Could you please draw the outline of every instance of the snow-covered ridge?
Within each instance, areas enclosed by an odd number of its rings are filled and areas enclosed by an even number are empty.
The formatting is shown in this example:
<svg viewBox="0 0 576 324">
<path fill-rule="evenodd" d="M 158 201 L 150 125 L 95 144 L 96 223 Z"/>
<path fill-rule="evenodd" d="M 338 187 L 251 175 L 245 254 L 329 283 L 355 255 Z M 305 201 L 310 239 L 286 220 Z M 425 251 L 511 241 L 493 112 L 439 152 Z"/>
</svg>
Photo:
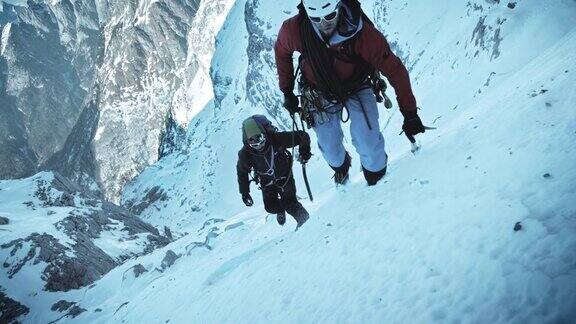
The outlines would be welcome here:
<svg viewBox="0 0 576 324">
<path fill-rule="evenodd" d="M 153 227 L 145 223 L 122 208 L 100 200 L 95 197 L 85 193 L 78 187 L 59 175 L 50 173 L 40 173 L 29 179 L 5 181 L 0 182 L 0 257 L 3 265 L 0 274 L 2 292 L 11 298 L 33 309 L 40 307 L 47 297 L 41 295 L 43 290 L 50 292 L 67 291 L 88 286 L 117 266 L 134 257 L 148 253 L 167 244 L 172 239 L 162 235 Z"/>
</svg>

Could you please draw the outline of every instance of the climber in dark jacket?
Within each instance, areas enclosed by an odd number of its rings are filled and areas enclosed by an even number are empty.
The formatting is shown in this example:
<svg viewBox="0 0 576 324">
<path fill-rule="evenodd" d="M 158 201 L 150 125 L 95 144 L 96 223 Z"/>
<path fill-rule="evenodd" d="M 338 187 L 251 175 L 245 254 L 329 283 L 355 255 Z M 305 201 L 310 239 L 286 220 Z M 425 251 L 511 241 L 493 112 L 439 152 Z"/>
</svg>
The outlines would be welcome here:
<svg viewBox="0 0 576 324">
<path fill-rule="evenodd" d="M 295 183 L 292 171 L 293 158 L 288 149 L 299 145 L 299 156 L 298 160 L 302 163 L 306 163 L 311 157 L 310 144 L 310 139 L 307 133 L 303 131 L 289 132 L 277 132 L 274 126 L 263 115 L 255 115 L 243 121 L 243 148 L 238 152 L 237 173 L 240 194 L 246 206 L 253 206 L 253 200 L 250 195 L 250 184 L 249 175 L 253 169 L 262 190 L 264 206 L 267 212 L 277 215 L 277 220 L 280 225 L 284 225 L 286 218 L 286 212 L 295 218 L 298 228 L 310 217 L 304 208 L 297 200 Z"/>
</svg>

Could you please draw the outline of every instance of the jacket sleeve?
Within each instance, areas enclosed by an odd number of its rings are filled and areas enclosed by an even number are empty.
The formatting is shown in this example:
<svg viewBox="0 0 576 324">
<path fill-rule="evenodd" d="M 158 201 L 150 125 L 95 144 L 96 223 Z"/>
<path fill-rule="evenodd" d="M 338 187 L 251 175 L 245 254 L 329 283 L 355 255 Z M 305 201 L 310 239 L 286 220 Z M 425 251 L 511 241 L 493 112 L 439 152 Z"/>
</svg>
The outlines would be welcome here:
<svg viewBox="0 0 576 324">
<path fill-rule="evenodd" d="M 290 21 L 285 21 L 281 27 L 274 47 L 275 57 L 280 89 L 283 93 L 292 92 L 294 88 L 294 76 L 293 55 L 295 51 L 295 47 L 293 44 L 294 32 L 290 26 Z"/>
<path fill-rule="evenodd" d="M 306 149 L 310 150 L 310 137 L 306 132 L 302 131 L 296 131 L 294 132 L 280 132 L 276 133 L 276 142 L 283 147 L 287 148 L 291 148 L 296 146 L 300 146 L 300 150 Z"/>
<path fill-rule="evenodd" d="M 398 102 L 400 109 L 403 113 L 417 110 L 417 103 L 413 93 L 408 72 L 405 66 L 402 62 L 391 50 L 389 44 L 381 32 L 376 29 L 374 25 L 366 23 L 358 41 L 356 43 L 356 53 L 373 66 L 383 73 L 396 92 Z"/>
<path fill-rule="evenodd" d="M 242 194 L 249 194 L 250 190 L 249 174 L 252 167 L 246 154 L 245 150 L 240 150 L 238 154 L 237 171 L 237 177 L 239 188 L 239 192 Z"/>
</svg>

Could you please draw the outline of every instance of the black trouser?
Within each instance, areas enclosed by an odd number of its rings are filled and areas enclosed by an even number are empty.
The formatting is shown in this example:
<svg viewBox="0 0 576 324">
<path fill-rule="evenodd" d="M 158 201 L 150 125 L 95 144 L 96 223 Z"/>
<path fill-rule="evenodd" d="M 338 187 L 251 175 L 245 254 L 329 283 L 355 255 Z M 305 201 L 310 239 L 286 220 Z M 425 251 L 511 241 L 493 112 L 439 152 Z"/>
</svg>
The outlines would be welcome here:
<svg viewBox="0 0 576 324">
<path fill-rule="evenodd" d="M 262 192 L 265 209 L 268 213 L 275 214 L 286 212 L 296 218 L 298 218 L 308 213 L 298 201 L 296 195 L 296 188 L 294 179 L 292 175 L 283 188 L 276 185 L 271 185 L 263 188 Z M 285 181 L 280 181 L 279 185 L 283 185 Z"/>
</svg>

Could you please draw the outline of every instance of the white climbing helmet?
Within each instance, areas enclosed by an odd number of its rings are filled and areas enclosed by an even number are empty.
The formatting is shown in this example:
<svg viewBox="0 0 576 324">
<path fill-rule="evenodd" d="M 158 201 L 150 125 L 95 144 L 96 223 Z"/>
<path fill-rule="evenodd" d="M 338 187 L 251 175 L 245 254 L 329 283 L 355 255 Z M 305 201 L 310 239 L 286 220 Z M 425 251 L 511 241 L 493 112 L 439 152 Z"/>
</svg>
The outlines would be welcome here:
<svg viewBox="0 0 576 324">
<path fill-rule="evenodd" d="M 330 21 L 328 18 L 335 18 L 338 12 L 339 7 L 341 0 L 303 0 L 303 4 L 307 14 L 312 20 L 314 18 L 319 19 L 323 18 Z"/>
</svg>

